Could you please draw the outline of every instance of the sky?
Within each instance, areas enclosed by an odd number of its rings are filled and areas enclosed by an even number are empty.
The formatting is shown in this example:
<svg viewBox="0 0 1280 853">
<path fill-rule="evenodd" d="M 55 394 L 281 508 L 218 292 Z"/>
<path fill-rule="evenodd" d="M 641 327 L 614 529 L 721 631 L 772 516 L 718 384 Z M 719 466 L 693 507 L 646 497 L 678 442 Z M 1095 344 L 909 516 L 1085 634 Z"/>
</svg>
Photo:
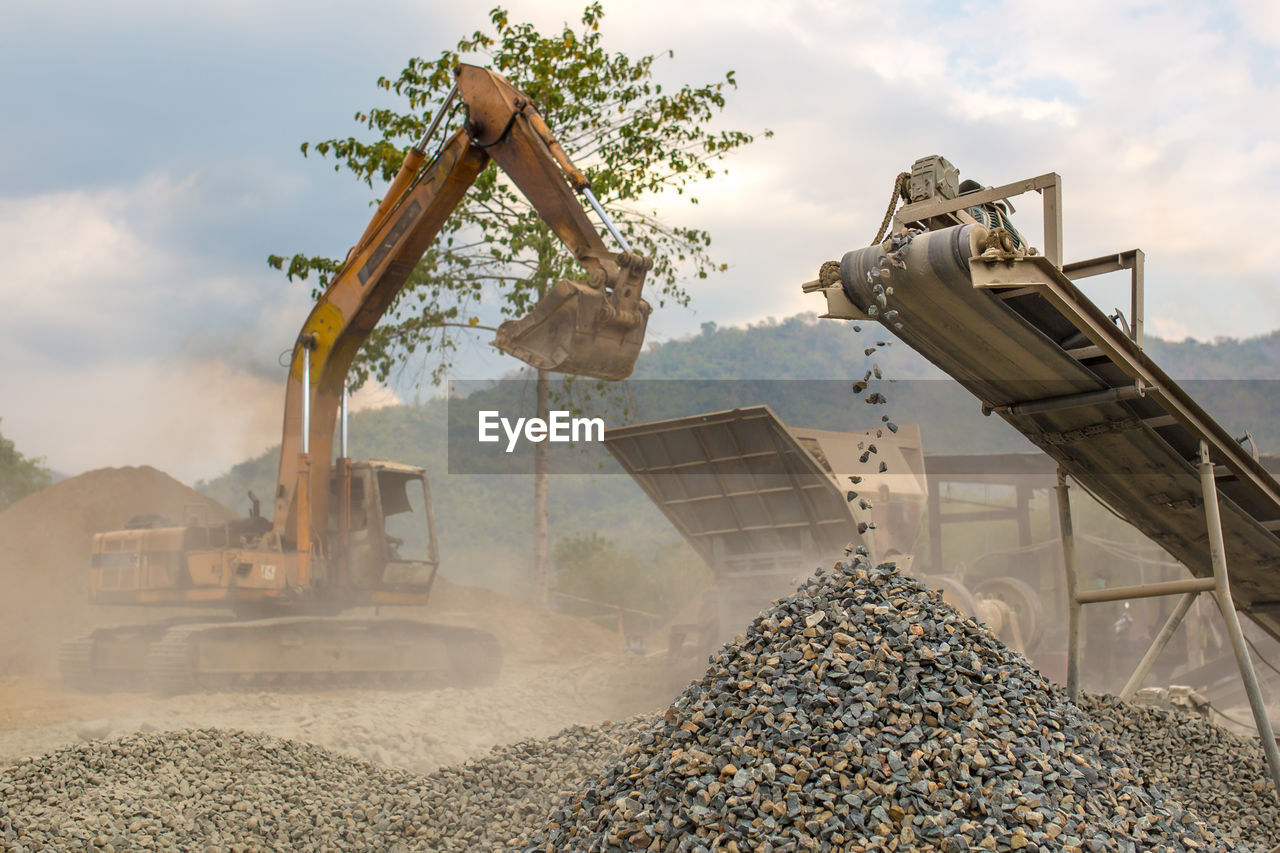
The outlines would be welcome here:
<svg viewBox="0 0 1280 853">
<path fill-rule="evenodd" d="M 270 253 L 342 255 L 362 232 L 374 192 L 321 160 L 300 155 L 300 142 L 360 133 L 355 111 L 394 103 L 373 84 L 415 56 L 432 58 L 486 22 L 495 0 L 441 4 L 391 0 L 227 0 L 71 2 L 67 0 L 0 0 L 0 251 L 8 270 L 0 282 L 0 433 L 66 475 L 104 466 L 152 464 L 188 482 L 215 476 L 279 440 L 284 371 L 279 362 L 309 310 L 309 289 L 266 266 Z M 823 308 L 798 288 L 822 263 L 871 241 L 897 174 L 922 155 L 943 153 L 967 176 L 993 186 L 1053 171 L 1062 175 L 1068 261 L 1140 247 L 1147 253 L 1147 333 L 1172 339 L 1255 336 L 1280 328 L 1280 292 L 1268 229 L 1280 191 L 1280 6 L 1261 2 L 856 3 L 828 0 L 605 0 L 604 46 L 631 54 L 675 52 L 657 67 L 666 82 L 710 83 L 732 69 L 739 81 L 718 126 L 772 134 L 727 159 L 728 174 L 697 188 L 698 206 L 681 197 L 652 200 L 664 220 L 707 229 L 726 273 L 689 285 L 691 308 L 663 308 L 650 320 L 649 341 L 693 334 L 703 323 L 744 324 Z M 582 2 L 511 0 L 510 16 L 550 30 L 579 19 Z M 433 394 L 422 365 L 409 365 L 387 388 L 363 390 L 359 407 Z M 464 351 L 455 378 L 498 376 L 519 366 L 478 340 Z M 1129 306 L 1126 280 L 1111 276 L 1087 281 L 1085 291 L 1106 310 Z M 1017 199 L 1019 225 L 1039 243 L 1038 198 Z"/>
</svg>

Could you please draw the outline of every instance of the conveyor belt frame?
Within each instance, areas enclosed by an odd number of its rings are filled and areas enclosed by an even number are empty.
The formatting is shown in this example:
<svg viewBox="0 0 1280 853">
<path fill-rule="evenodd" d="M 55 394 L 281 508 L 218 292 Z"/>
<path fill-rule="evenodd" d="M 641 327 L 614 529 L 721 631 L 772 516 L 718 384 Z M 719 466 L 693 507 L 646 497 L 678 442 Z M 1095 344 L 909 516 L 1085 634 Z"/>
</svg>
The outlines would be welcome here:
<svg viewBox="0 0 1280 853">
<path fill-rule="evenodd" d="M 1078 361 L 1103 357 L 1129 377 L 1133 385 L 1109 390 L 1117 398 L 1149 397 L 1166 413 L 1142 423 L 1156 429 L 1155 421 L 1177 423 L 1199 438 L 1199 459 L 1186 459 L 1187 466 L 1198 469 L 1209 537 L 1212 577 L 1160 585 L 1163 589 L 1117 588 L 1080 595 L 1076 580 L 1073 536 L 1065 475 L 1060 472 L 1057 493 L 1069 594 L 1068 690 L 1073 699 L 1078 693 L 1079 616 L 1081 604 L 1151 595 L 1179 594 L 1183 596 L 1125 688 L 1131 696 L 1199 593 L 1211 591 L 1226 624 L 1266 755 L 1272 780 L 1280 794 L 1280 755 L 1232 600 L 1217 492 L 1217 479 L 1230 476 L 1280 506 L 1280 493 L 1273 478 L 1217 423 L 1142 353 L 1145 254 L 1138 250 L 1062 265 L 1061 178 L 1054 172 L 1030 179 L 947 199 L 933 199 L 907 204 L 894 217 L 900 233 L 912 225 L 933 231 L 959 223 L 977 224 L 965 209 L 1033 191 L 1041 192 L 1044 206 L 1045 254 L 1022 250 L 1010 251 L 1011 245 L 994 233 L 985 250 L 968 258 L 973 288 L 990 290 L 997 298 L 1009 299 L 1034 293 L 1044 298 L 1088 340 L 1090 345 L 1066 351 Z M 1122 331 L 1116 324 L 1123 316 L 1108 317 L 1080 292 L 1071 279 L 1121 270 L 1131 270 L 1131 320 Z M 983 400 L 984 414 L 997 412 L 1007 420 L 1063 406 L 1096 405 L 1104 401 L 1064 398 L 1020 401 L 996 407 Z M 801 288 L 806 292 L 823 291 L 828 303 L 828 316 L 873 320 L 851 301 L 841 285 L 828 286 L 812 281 Z M 1255 518 L 1267 530 L 1275 530 L 1280 519 Z M 1225 463 L 1215 467 L 1211 454 Z M 1105 430 L 1109 423 L 1089 428 Z"/>
<path fill-rule="evenodd" d="M 1128 701 L 1136 692 L 1199 594 L 1211 593 L 1223 619 L 1264 751 L 1273 784 L 1280 793 L 1280 747 L 1277 743 L 1231 593 L 1214 469 L 1207 440 L 1201 440 L 1199 468 L 1214 577 L 1080 592 L 1074 562 L 1074 541 L 1065 471 L 1059 470 L 1058 495 L 1069 596 L 1068 693 L 1073 702 L 1078 698 L 1079 622 L 1081 605 L 1163 595 L 1181 595 L 1180 599 L 1121 692 L 1120 698 Z"/>
</svg>

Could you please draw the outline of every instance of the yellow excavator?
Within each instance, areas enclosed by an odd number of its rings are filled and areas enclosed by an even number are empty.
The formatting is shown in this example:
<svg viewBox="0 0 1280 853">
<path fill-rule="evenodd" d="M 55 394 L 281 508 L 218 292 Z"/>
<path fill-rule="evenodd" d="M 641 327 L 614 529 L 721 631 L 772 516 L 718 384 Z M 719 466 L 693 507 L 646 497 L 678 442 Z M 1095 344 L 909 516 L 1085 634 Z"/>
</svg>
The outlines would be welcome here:
<svg viewBox="0 0 1280 853">
<path fill-rule="evenodd" d="M 363 234 L 309 315 L 294 344 L 288 377 L 273 519 L 266 519 L 254 494 L 249 517 L 219 524 L 140 517 L 123 530 L 96 534 L 92 546 L 89 593 L 94 603 L 226 609 L 235 614 L 196 623 L 182 620 L 100 629 L 64 644 L 59 657 L 64 681 L 85 690 L 147 687 L 171 694 L 205 688 L 280 682 L 435 682 L 467 686 L 491 682 L 500 670 L 502 653 L 488 632 L 390 617 L 356 618 L 338 615 L 351 608 L 425 604 L 439 563 L 426 471 L 387 461 L 351 461 L 346 454 L 346 379 L 351 362 L 455 207 L 491 160 L 501 167 L 587 271 L 587 281 L 559 281 L 527 316 L 501 324 L 494 345 L 540 369 L 614 380 L 629 376 L 642 345 L 650 308 L 640 295 L 650 260 L 632 252 L 527 96 L 487 69 L 462 64 L 455 69 L 455 85 L 420 143 L 412 147 Z M 462 102 L 466 119 L 428 161 L 426 149 L 456 98 Z M 624 251 L 609 252 L 573 191 L 588 199 Z M 333 460 L 335 424 L 340 421 L 340 449 Z"/>
</svg>

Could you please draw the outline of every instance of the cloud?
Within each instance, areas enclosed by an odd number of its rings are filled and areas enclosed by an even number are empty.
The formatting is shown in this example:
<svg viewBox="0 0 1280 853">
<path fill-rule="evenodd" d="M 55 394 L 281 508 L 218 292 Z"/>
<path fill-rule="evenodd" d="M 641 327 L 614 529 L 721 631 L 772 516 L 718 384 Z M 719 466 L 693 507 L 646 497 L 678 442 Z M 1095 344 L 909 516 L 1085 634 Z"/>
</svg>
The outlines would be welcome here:
<svg viewBox="0 0 1280 853">
<path fill-rule="evenodd" d="M 428 7 L 403 0 L 267 4 L 131 0 L 104 13 L 54 0 L 15 6 L 0 37 L 0 74 L 32 82 L 0 92 L 0 244 L 8 268 L 0 286 L 0 363 L 4 363 L 4 433 L 64 470 L 138 460 L 205 477 L 278 440 L 282 369 L 277 364 L 308 310 L 309 285 L 288 282 L 263 264 L 268 252 L 340 255 L 364 228 L 371 192 L 325 162 L 298 156 L 299 142 L 362 132 L 349 118 L 355 109 L 392 101 L 371 84 L 413 55 L 432 56 L 487 20 L 484 7 Z M 678 337 L 710 319 L 724 326 L 821 308 L 797 289 L 823 262 L 867 243 L 879 224 L 894 177 L 920 155 L 944 153 L 966 174 L 993 185 L 1056 170 L 1065 180 L 1065 245 L 1069 260 L 1138 247 L 1147 251 L 1148 326 L 1156 334 L 1243 337 L 1280 327 L 1270 208 L 1280 192 L 1280 117 L 1265 108 L 1279 95 L 1280 14 L 1268 3 L 1110 2 L 852 4 L 833 0 L 652 1 L 609 3 L 603 27 L 605 48 L 636 54 L 675 49 L 656 69 L 663 82 L 709 82 L 734 69 L 739 82 L 718 127 L 777 133 L 727 158 L 728 174 L 694 189 L 698 206 L 683 197 L 652 200 L 664 219 L 711 232 L 713 257 L 730 271 L 688 283 L 694 310 L 663 309 L 649 322 L 652 336 Z M 580 19 L 582 0 L 510 0 L 511 17 L 551 28 Z M 473 377 L 500 375 L 513 364 L 468 337 L 458 373 Z M 1129 303 L 1122 279 L 1099 278 L 1085 287 L 1105 310 Z M 407 399 L 426 373 L 419 363 L 394 374 L 389 391 Z M 1039 232 L 1038 198 L 1017 199 L 1018 221 L 1032 236 Z"/>
<path fill-rule="evenodd" d="M 290 291 L 266 271 L 241 275 L 201 256 L 183 238 L 185 230 L 211 227 L 201 176 L 154 174 L 133 185 L 0 199 L 0 247 L 9 268 L 0 282 L 0 298 L 10 308 L 0 315 L 0 363 L 6 364 L 4 432 L 29 454 L 45 456 L 57 470 L 75 474 L 85 468 L 124 464 L 154 464 L 186 479 L 214 474 L 249 453 L 257 453 L 278 438 L 284 371 L 275 363 L 278 350 L 288 344 L 306 310 L 306 293 Z M 245 215 L 233 208 L 227 216 Z"/>
<path fill-rule="evenodd" d="M 1166 340 L 1175 341 L 1182 341 L 1193 337 L 1192 328 L 1185 323 L 1173 318 L 1161 316 L 1154 316 L 1147 319 L 1147 333 Z"/>
<path fill-rule="evenodd" d="M 0 280 L 0 296 L 11 309 L 0 322 L 7 339 L 22 335 L 24 328 L 41 330 L 30 345 L 52 351 L 69 346 L 79 351 L 89 345 L 101 348 L 121 339 L 120 332 L 135 325 L 136 317 L 155 315 L 158 303 L 170 302 L 174 294 L 166 293 L 164 283 L 176 280 L 182 272 L 182 259 L 161 245 L 147 242 L 138 223 L 128 221 L 129 211 L 171 211 L 174 198 L 182 192 L 183 184 L 156 177 L 126 191 L 115 189 L 94 192 L 78 190 L 19 198 L 0 198 L 0 251 L 5 255 L 10 274 Z"/>
<path fill-rule="evenodd" d="M 7 378 L 8 394 L 24 403 L 17 411 L 6 411 L 2 428 L 26 455 L 45 456 L 47 466 L 72 475 L 93 468 L 143 464 L 155 466 L 188 483 L 220 474 L 228 464 L 258 454 L 279 439 L 284 384 L 239 372 L 222 361 L 158 359 L 92 362 L 71 373 L 48 363 L 15 372 Z"/>
<path fill-rule="evenodd" d="M 1280 190 L 1280 118 L 1261 108 L 1277 99 L 1276 15 L 1259 4 L 1243 4 L 1232 17 L 1212 3 L 1109 2 L 973 5 L 907 4 L 889 7 L 801 2 L 745 6 L 739 15 L 718 4 L 655 3 L 611 9 L 605 34 L 644 48 L 674 44 L 684 80 L 710 69 L 736 68 L 742 88 L 730 94 L 723 126 L 774 129 L 776 137 L 730 155 L 729 174 L 693 191 L 702 202 L 693 209 L 679 199 L 663 199 L 660 210 L 712 233 L 715 254 L 731 263 L 730 273 L 690 285 L 698 318 L 672 319 L 692 331 L 703 318 L 735 323 L 790 312 L 806 304 L 794 290 L 819 264 L 867 242 L 880 220 L 893 176 L 924 154 L 943 153 L 967 175 L 995 185 L 1055 170 L 1063 176 L 1067 260 L 1141 247 L 1148 255 L 1147 311 L 1188 324 L 1202 336 L 1264 334 L 1280 323 L 1273 241 L 1257 238 L 1268 213 Z M 1018 222 L 1040 243 L 1039 198 L 1018 198 Z M 1085 290 L 1106 304 L 1127 304 L 1127 295 L 1112 284 L 1092 280 Z M 1208 290 L 1227 287 L 1230 298 L 1211 298 Z"/>
</svg>

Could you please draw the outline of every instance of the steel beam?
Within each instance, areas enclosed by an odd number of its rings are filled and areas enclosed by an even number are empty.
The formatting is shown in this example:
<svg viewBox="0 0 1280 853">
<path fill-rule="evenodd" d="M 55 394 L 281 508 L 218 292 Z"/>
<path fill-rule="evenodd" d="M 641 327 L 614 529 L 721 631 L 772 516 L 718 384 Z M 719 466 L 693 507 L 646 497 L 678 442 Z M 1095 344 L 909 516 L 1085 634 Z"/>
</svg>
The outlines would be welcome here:
<svg viewBox="0 0 1280 853">
<path fill-rule="evenodd" d="M 1113 254 L 1073 262 L 1063 265 L 1062 270 L 1063 274 L 1073 280 L 1109 273 L 1132 268 L 1132 261 L 1133 251 Z"/>
<path fill-rule="evenodd" d="M 1144 389 L 1136 384 L 1075 394 L 1057 396 L 998 406 L 983 406 L 983 415 L 994 413 L 1004 416 L 1019 416 L 1075 408 L 1091 407 L 1119 401 L 1137 399 L 1143 395 Z"/>
<path fill-rule="evenodd" d="M 1066 350 L 1067 354 L 1079 361 L 1101 357 L 1105 355 L 1098 346 L 1088 345 L 1087 346 L 1079 347 Z M 1000 291 L 999 295 L 1004 298 L 1005 291 Z"/>
<path fill-rule="evenodd" d="M 1131 339 L 1141 348 L 1144 344 L 1144 296 L 1145 254 L 1140 248 L 1124 252 L 1065 264 L 1061 268 L 1063 273 L 1072 280 L 1123 270 L 1130 270 L 1131 309 L 1130 318 Z"/>
<path fill-rule="evenodd" d="M 1063 244 L 1061 178 L 1055 173 L 1050 181 L 1041 191 L 1043 202 L 1044 251 L 1044 257 L 1060 270 L 1063 263 Z"/>
<path fill-rule="evenodd" d="M 957 196 L 952 199 L 938 198 L 906 205 L 899 209 L 895 217 L 900 222 L 920 222 L 990 202 L 1001 201 L 1032 191 L 1041 191 L 1060 184 L 1060 176 L 1055 173 L 1047 173 L 1037 177 Z"/>
<path fill-rule="evenodd" d="M 1134 342 L 1141 348 L 1144 344 L 1145 285 L 1144 280 L 1145 255 L 1141 249 L 1133 250 L 1134 258 L 1131 276 L 1131 331 Z"/>
<path fill-rule="evenodd" d="M 964 212 L 968 208 L 992 202 L 1001 201 L 1029 192 L 1041 192 L 1043 204 L 1044 242 L 1043 256 L 1061 270 L 1063 254 L 1061 178 L 1057 173 L 1048 173 L 1030 179 L 962 195 L 952 199 L 938 198 L 906 205 L 895 214 L 895 224 L 899 226 L 912 222 L 924 222 L 942 216 L 951 215 L 964 221 L 972 221 Z"/>
<path fill-rule="evenodd" d="M 1088 604 L 1131 600 L 1143 598 L 1214 591 L 1216 581 L 1212 578 L 1191 578 L 1157 583 L 1088 590 L 1079 593 L 1077 599 L 1080 604 Z"/>
<path fill-rule="evenodd" d="M 1179 600 L 1174 610 L 1164 624 L 1141 661 L 1120 692 L 1119 697 L 1127 702 L 1141 686 L 1156 661 L 1189 611 L 1191 606 L 1200 594 L 1196 592 L 1186 592 Z"/>
<path fill-rule="evenodd" d="M 979 521 L 999 521 L 1016 520 L 1020 517 L 1018 509 L 1013 507 L 1006 508 L 978 510 L 940 514 L 940 520 L 944 523 L 963 523 Z"/>
</svg>

